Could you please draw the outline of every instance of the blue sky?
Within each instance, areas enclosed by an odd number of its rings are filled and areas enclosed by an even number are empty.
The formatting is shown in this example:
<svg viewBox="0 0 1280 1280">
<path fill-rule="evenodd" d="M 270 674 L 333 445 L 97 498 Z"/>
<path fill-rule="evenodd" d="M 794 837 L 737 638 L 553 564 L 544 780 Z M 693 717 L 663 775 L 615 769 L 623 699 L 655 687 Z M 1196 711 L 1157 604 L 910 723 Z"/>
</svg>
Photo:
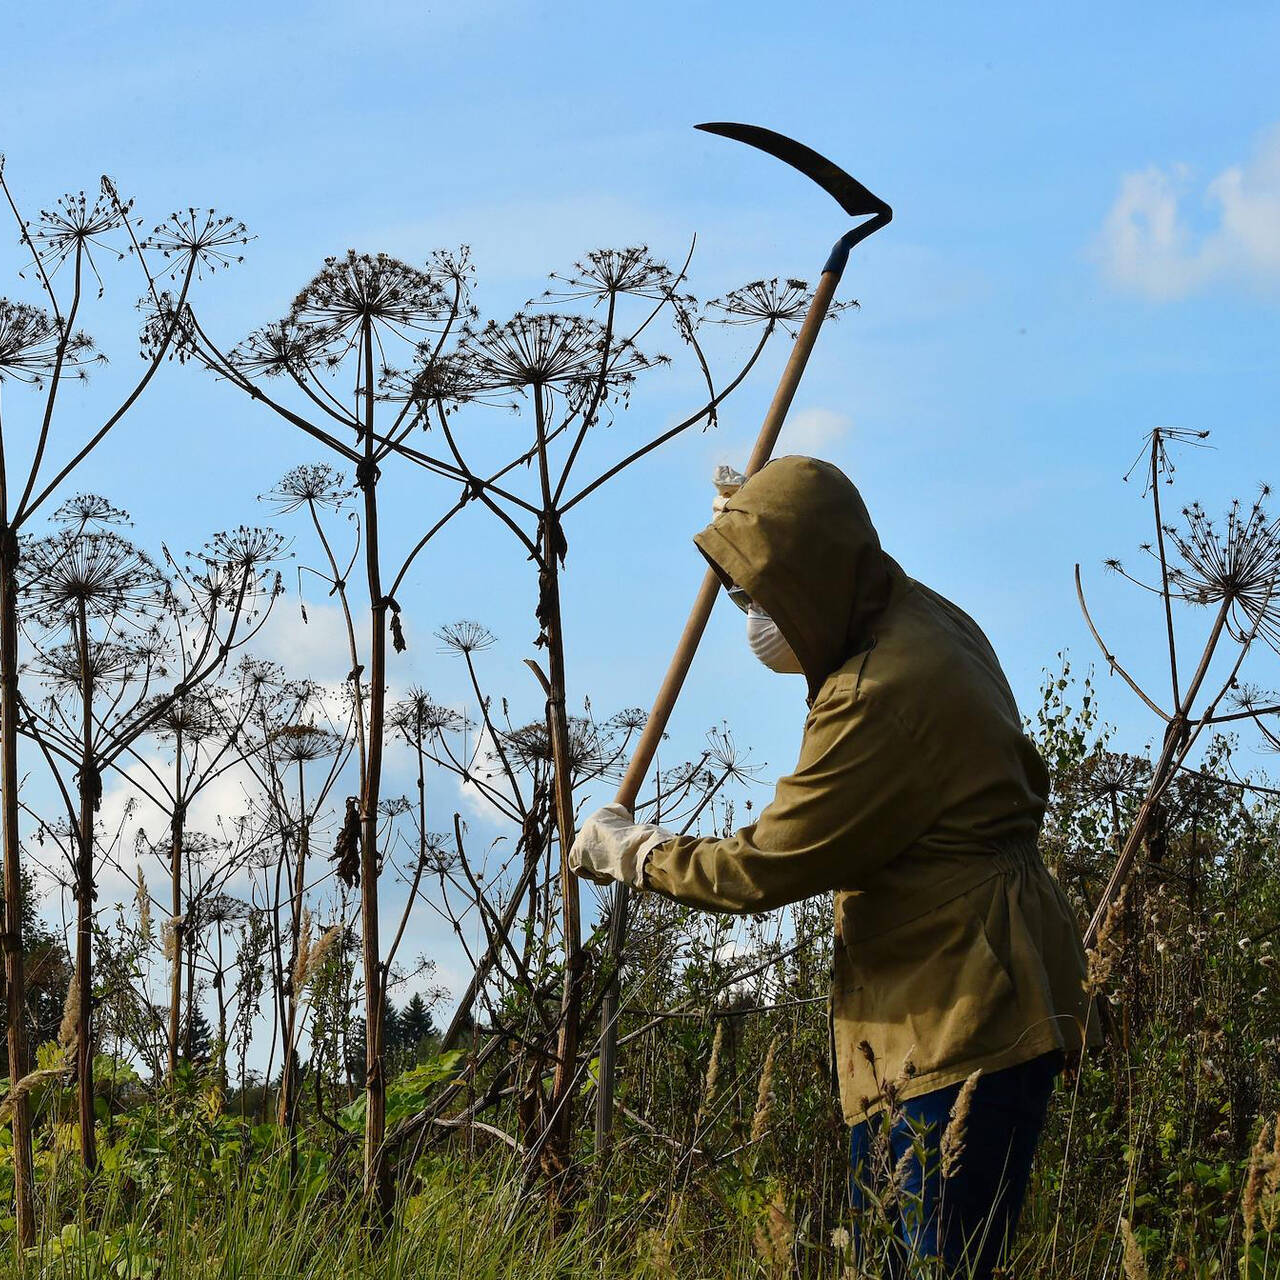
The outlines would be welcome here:
<svg viewBox="0 0 1280 1280">
<path fill-rule="evenodd" d="M 1274 90 L 1280 14 L 1273 5 L 862 5 L 734 3 L 310 3 L 189 7 L 71 1 L 9 12 L 0 57 L 0 142 L 13 188 L 33 208 L 110 172 L 150 218 L 191 202 L 243 217 L 257 237 L 243 266 L 208 284 L 201 311 L 230 338 L 279 315 L 325 255 L 352 247 L 421 260 L 436 246 L 472 245 L 481 311 L 501 319 L 589 247 L 640 242 L 675 260 L 698 234 L 690 287 L 707 297 L 759 275 L 815 275 L 845 220 L 818 191 L 774 162 L 690 127 L 704 118 L 764 123 L 824 151 L 895 206 L 895 222 L 856 251 L 842 292 L 863 304 L 823 336 L 781 447 L 830 457 L 859 483 L 891 554 L 976 616 L 1000 651 L 1025 712 L 1033 709 L 1041 671 L 1065 646 L 1079 667 L 1095 660 L 1074 599 L 1071 565 L 1082 562 L 1115 645 L 1140 670 L 1158 671 L 1159 615 L 1100 571 L 1103 556 L 1129 553 L 1148 532 L 1138 489 L 1121 481 L 1146 431 L 1159 423 L 1211 428 L 1215 450 L 1186 457 L 1178 482 L 1212 510 L 1276 473 L 1275 303 L 1280 292 L 1280 106 Z M 649 702 L 701 571 L 688 536 L 705 522 L 712 465 L 745 456 L 785 352 L 779 345 L 713 435 L 695 434 L 657 455 L 571 524 L 567 609 L 574 688 L 602 710 Z M 301 439 L 197 372 L 173 369 L 80 478 L 134 513 L 141 537 L 196 544 L 213 528 L 266 516 L 254 501 L 291 464 L 317 456 Z M 532 698 L 522 663 L 531 634 L 532 585 L 507 540 L 478 514 L 423 562 L 402 599 L 412 637 L 461 616 L 479 617 L 505 642 L 492 663 L 514 697 Z M 773 774 L 793 759 L 803 712 L 799 684 L 770 678 L 748 656 L 735 611 L 720 611 L 674 728 L 684 742 L 726 717 Z M 458 672 L 427 643 L 414 643 L 395 679 L 456 693 Z M 1152 728 L 1125 689 L 1102 676 L 1103 711 L 1137 747 Z M 334 674 L 344 668 L 321 634 L 280 627 L 276 646 Z M 94 333 L 126 372 L 135 358 L 127 307 Z M 9 236 L 0 248 L 5 291 L 30 298 Z M 425 498 L 406 489 L 393 531 L 410 537 Z M 640 437 L 673 407 L 665 401 L 614 429 Z M 11 422 L 22 393 L 5 392 Z"/>
</svg>

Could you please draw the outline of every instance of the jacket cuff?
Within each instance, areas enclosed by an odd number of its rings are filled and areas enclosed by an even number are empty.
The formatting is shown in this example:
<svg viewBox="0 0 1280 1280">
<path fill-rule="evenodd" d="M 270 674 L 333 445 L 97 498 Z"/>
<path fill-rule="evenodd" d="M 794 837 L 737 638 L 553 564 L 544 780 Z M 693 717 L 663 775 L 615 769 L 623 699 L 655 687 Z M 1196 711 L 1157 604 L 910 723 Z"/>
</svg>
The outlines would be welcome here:
<svg viewBox="0 0 1280 1280">
<path fill-rule="evenodd" d="M 649 857 L 654 848 L 674 838 L 675 834 L 660 827 L 654 827 L 651 834 L 647 836 L 637 849 L 633 888 L 642 892 L 648 888 L 646 881 L 646 869 Z"/>
</svg>

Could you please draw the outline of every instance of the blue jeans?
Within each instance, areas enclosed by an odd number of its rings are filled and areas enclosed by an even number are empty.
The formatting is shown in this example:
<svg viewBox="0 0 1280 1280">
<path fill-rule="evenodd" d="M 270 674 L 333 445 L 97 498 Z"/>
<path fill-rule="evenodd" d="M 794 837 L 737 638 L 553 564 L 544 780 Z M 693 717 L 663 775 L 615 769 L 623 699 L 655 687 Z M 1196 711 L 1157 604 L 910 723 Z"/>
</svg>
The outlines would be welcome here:
<svg viewBox="0 0 1280 1280">
<path fill-rule="evenodd" d="M 856 1229 L 871 1200 L 884 1198 L 886 1172 L 897 1171 L 897 1234 L 888 1275 L 907 1276 L 911 1260 L 942 1259 L 944 1272 L 974 1280 L 987 1280 L 1013 1236 L 1030 1176 L 1033 1155 L 1042 1129 L 1055 1077 L 1062 1068 L 1063 1054 L 1056 1052 L 980 1077 L 971 1100 L 963 1151 L 951 1177 L 943 1180 L 938 1148 L 962 1084 L 958 1083 L 899 1103 L 892 1123 L 882 1114 L 851 1129 L 850 1159 L 855 1251 L 867 1247 L 867 1233 Z M 879 1161 L 872 1160 L 876 1142 L 881 1133 L 887 1138 L 887 1153 L 882 1145 Z M 863 1256 L 863 1268 L 875 1262 L 871 1256 Z"/>
</svg>

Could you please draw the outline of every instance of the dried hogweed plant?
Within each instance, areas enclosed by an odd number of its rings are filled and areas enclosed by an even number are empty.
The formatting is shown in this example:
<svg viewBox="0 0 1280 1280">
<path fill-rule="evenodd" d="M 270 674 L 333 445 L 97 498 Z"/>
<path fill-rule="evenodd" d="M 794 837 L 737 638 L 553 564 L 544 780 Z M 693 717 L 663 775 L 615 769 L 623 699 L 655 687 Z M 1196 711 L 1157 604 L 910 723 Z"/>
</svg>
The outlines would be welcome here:
<svg viewBox="0 0 1280 1280">
<path fill-rule="evenodd" d="M 5 965 L 9 1062 L 16 1077 L 28 1063 L 23 1020 L 22 922 L 17 914 L 22 882 L 19 824 L 17 727 L 19 718 L 18 634 L 21 608 L 18 592 L 22 538 L 30 523 L 140 399 L 179 337 L 178 317 L 188 308 L 196 284 L 207 271 L 229 265 L 249 236 L 240 222 L 212 213 L 175 215 L 146 234 L 144 221 L 112 181 L 103 177 L 97 194 L 70 193 L 31 217 L 23 212 L 0 155 L 0 197 L 12 217 L 26 261 L 18 275 L 37 296 L 31 300 L 0 298 L 0 731 L 0 826 L 3 832 L 5 923 Z M 138 374 L 111 381 L 107 403 L 75 411 L 76 420 L 89 419 L 89 428 L 64 429 L 64 385 L 83 382 L 91 368 L 106 359 L 83 328 L 87 311 L 106 295 L 109 267 L 134 276 L 148 316 L 144 326 L 143 360 Z M 24 1247 L 34 1243 L 30 1116 L 25 1098 L 13 1107 L 16 1233 Z M 15 383 L 33 397 L 20 402 L 6 394 Z"/>
<path fill-rule="evenodd" d="M 272 496 L 281 509 L 309 514 L 326 562 L 319 575 L 327 580 L 343 614 L 351 656 L 350 695 L 355 711 L 357 781 L 340 869 L 360 895 L 368 1084 L 364 1157 L 366 1190 L 385 1208 L 390 1188 L 384 1175 L 385 1081 L 383 1038 L 387 967 L 381 953 L 378 885 L 383 763 L 388 730 L 386 697 L 388 640 L 397 651 L 407 646 L 397 593 L 429 540 L 461 511 L 475 486 L 486 483 L 410 445 L 417 412 L 403 388 L 421 366 L 429 365 L 472 311 L 469 299 L 471 268 L 465 253 L 438 253 L 422 268 L 383 254 L 349 253 L 329 259 L 299 292 L 285 317 L 262 327 L 234 347 L 219 345 L 191 308 L 178 308 L 174 317 L 182 336 L 178 358 L 194 359 L 328 450 L 334 461 L 351 469 L 351 489 L 326 463 L 294 469 Z M 441 513 L 409 548 L 388 559 L 380 514 L 380 480 L 391 463 L 412 463 L 452 484 L 456 498 L 440 502 Z M 320 516 L 350 515 L 355 538 L 351 551 L 339 550 Z M 358 565 L 364 599 L 349 585 Z"/>
<path fill-rule="evenodd" d="M 96 820 L 108 771 L 118 770 L 139 739 L 153 730 L 222 670 L 230 653 L 254 637 L 279 589 L 273 563 L 281 542 L 263 530 L 220 535 L 182 566 L 166 553 L 168 571 L 117 531 L 125 516 L 103 500 L 79 496 L 55 512 L 55 529 L 43 537 L 23 540 L 19 596 L 32 655 L 27 668 L 48 690 L 42 703 L 21 702 L 20 731 L 38 748 L 64 800 L 71 837 L 76 923 L 75 963 L 80 995 L 77 1062 L 82 1157 L 88 1169 L 96 1167 L 93 1085 L 92 997 L 95 896 L 102 857 L 96 842 Z"/>
<path fill-rule="evenodd" d="M 1263 721 L 1280 708 L 1252 706 L 1227 710 L 1223 704 L 1240 689 L 1242 665 L 1257 645 L 1276 650 L 1280 617 L 1280 523 L 1266 512 L 1266 490 L 1248 507 L 1234 502 L 1221 525 L 1211 521 L 1197 503 L 1185 506 L 1181 524 L 1166 523 L 1161 506 L 1161 489 L 1173 483 L 1174 469 L 1169 450 L 1171 444 L 1201 444 L 1208 433 L 1172 428 L 1153 429 L 1139 461 L 1152 505 L 1155 536 L 1142 550 L 1157 568 L 1154 583 L 1132 573 L 1118 560 L 1108 561 L 1108 568 L 1159 599 L 1167 647 L 1170 700 L 1167 708 L 1143 688 L 1102 638 L 1086 604 L 1078 565 L 1076 569 L 1077 594 L 1086 621 L 1108 664 L 1164 725 L 1163 741 L 1138 808 L 1089 925 L 1086 941 L 1092 947 L 1104 932 L 1108 915 L 1118 913 L 1121 891 L 1160 812 L 1161 801 L 1210 727 L 1245 720 Z M 1183 657 L 1173 611 L 1180 604 L 1211 611 L 1208 633 L 1192 665 Z"/>
<path fill-rule="evenodd" d="M 472 456 L 484 456 L 508 488 L 477 488 L 474 496 L 507 528 L 529 557 L 537 575 L 536 644 L 545 651 L 546 669 L 534 667 L 545 694 L 546 733 L 552 760 L 552 806 L 560 856 L 561 942 L 565 971 L 553 1106 L 557 1126 L 542 1142 L 563 1149 L 570 1133 L 585 963 L 578 886 L 566 863 L 575 828 L 570 779 L 574 771 L 574 732 L 568 715 L 561 577 L 569 548 L 565 519 L 581 502 L 665 443 L 696 425 L 714 425 L 719 407 L 746 378 L 777 329 L 787 329 L 809 296 L 799 281 L 776 289 L 755 285 L 705 308 L 686 290 L 689 257 L 676 271 L 642 247 L 592 252 L 569 271 L 552 276 L 550 289 L 509 320 L 465 325 L 455 346 L 411 389 L 423 427 L 438 432 L 458 469 L 468 475 L 480 471 Z M 705 395 L 667 430 L 619 451 L 605 443 L 625 421 L 634 395 L 673 362 L 647 347 L 662 327 L 686 350 Z M 704 324 L 718 319 L 759 326 L 760 337 L 743 362 L 722 380 L 716 376 L 704 340 Z M 498 421 L 493 432 L 467 434 L 467 425 L 490 418 L 505 400 L 524 426 L 506 460 L 492 457 L 497 441 L 511 437 Z M 617 995 L 614 989 L 621 937 L 611 940 L 605 968 L 606 998 L 601 1012 L 608 1073 Z M 597 1117 L 598 1145 L 607 1144 L 610 1119 L 606 1086 Z M 515 468 L 525 465 L 528 479 L 518 487 Z"/>
</svg>

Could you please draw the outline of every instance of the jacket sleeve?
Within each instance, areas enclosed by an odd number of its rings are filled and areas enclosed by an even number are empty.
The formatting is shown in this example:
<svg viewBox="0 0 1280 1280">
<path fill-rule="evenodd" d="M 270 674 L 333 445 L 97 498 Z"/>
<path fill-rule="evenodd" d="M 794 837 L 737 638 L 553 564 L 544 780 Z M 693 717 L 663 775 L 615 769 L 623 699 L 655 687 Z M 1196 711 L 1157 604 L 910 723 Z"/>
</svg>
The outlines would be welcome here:
<svg viewBox="0 0 1280 1280">
<path fill-rule="evenodd" d="M 778 782 L 774 798 L 754 823 L 723 839 L 677 836 L 652 848 L 644 868 L 645 887 L 687 905 L 718 912 L 760 912 L 833 890 L 856 890 L 927 830 L 937 816 L 937 801 L 905 729 L 884 701 L 862 690 L 856 677 L 836 680 L 809 712 L 797 768 Z"/>
</svg>

